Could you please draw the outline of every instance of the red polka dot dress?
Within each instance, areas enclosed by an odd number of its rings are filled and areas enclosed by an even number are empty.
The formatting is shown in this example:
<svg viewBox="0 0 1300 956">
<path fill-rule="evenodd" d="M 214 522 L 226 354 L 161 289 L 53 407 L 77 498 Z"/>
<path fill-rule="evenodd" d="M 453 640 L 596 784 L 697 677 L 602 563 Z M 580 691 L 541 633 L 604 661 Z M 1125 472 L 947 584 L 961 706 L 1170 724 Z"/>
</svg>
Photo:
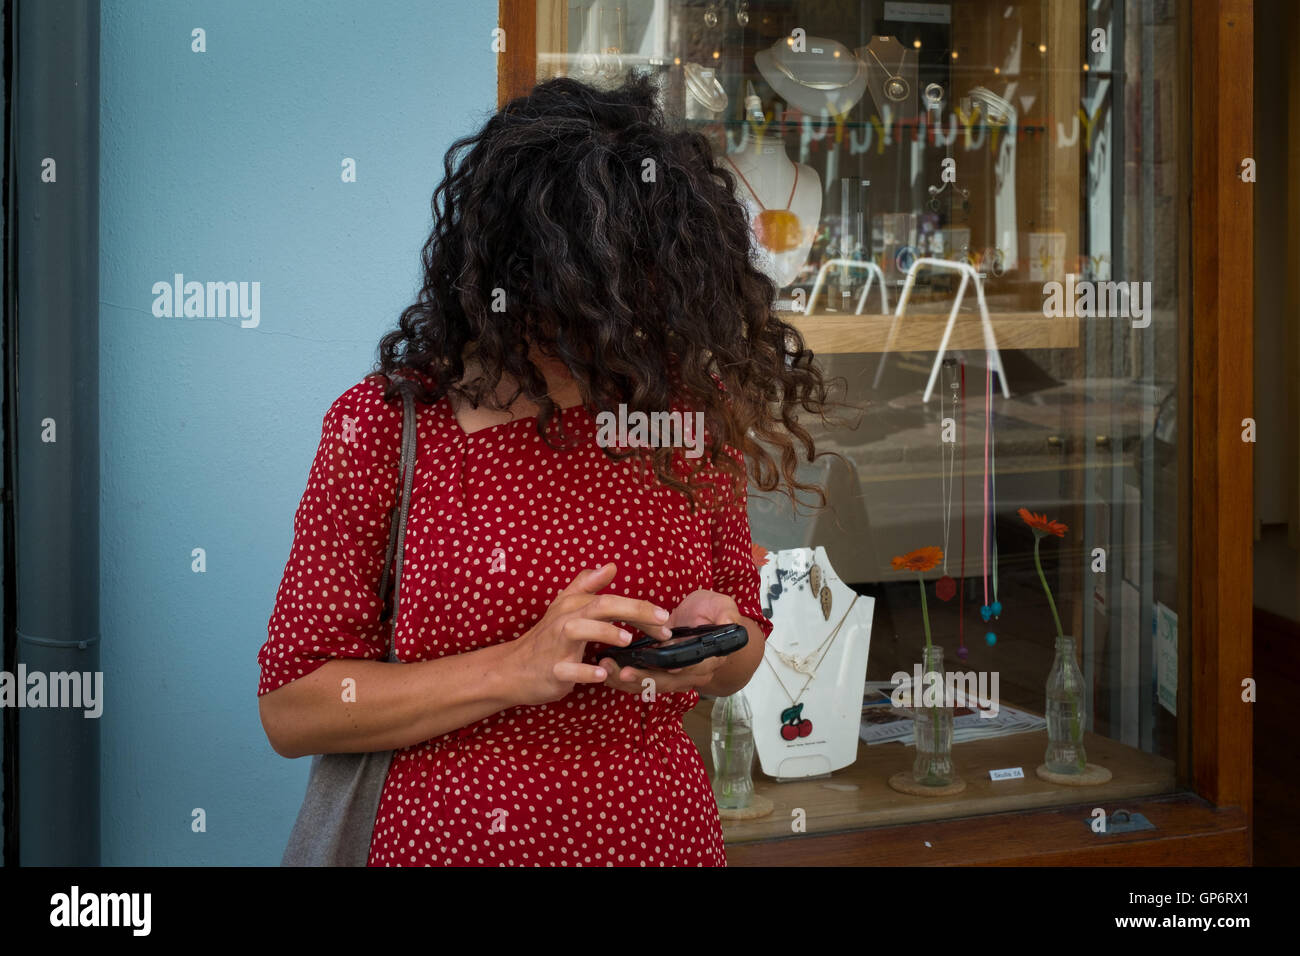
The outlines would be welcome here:
<svg viewBox="0 0 1300 956">
<path fill-rule="evenodd" d="M 644 464 L 611 461 L 596 442 L 597 424 L 581 406 L 558 412 L 573 447 L 552 449 L 528 417 L 466 434 L 445 398 L 432 406 L 417 404 L 419 438 L 395 642 L 403 662 L 440 658 L 515 639 L 537 622 L 554 596 L 582 570 L 614 561 L 620 570 L 610 590 L 671 609 L 698 588 L 727 593 L 767 636 L 772 628 L 759 607 L 759 583 L 744 504 L 706 497 L 693 515 L 683 495 L 648 479 Z M 369 853 L 369 865 L 726 865 L 720 823 L 701 755 L 682 727 L 682 716 L 700 699 L 697 692 L 660 693 L 653 701 L 604 685 L 578 685 L 564 699 L 543 705 L 511 707 L 459 730 L 395 752 L 381 798 Z M 402 417 L 400 400 L 384 403 L 381 385 L 368 379 L 343 393 L 324 417 L 321 441 L 295 518 L 293 543 L 260 655 L 260 696 L 339 658 L 383 659 L 386 637 L 377 590 L 397 483 Z M 714 488 L 726 487 L 721 471 L 709 472 Z M 598 645 L 590 644 L 584 660 L 596 664 Z"/>
</svg>

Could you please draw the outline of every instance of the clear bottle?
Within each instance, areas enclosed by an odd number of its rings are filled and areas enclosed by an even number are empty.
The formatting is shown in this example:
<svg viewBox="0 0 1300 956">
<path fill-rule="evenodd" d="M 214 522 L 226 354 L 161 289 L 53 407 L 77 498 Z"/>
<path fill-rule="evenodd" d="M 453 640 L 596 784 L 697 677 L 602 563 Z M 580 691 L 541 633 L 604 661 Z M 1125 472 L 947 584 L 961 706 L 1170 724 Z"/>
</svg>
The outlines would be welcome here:
<svg viewBox="0 0 1300 956">
<path fill-rule="evenodd" d="M 1055 657 L 1046 684 L 1046 713 L 1049 741 L 1045 756 L 1045 763 L 1048 770 L 1056 773 L 1071 774 L 1083 773 L 1087 763 L 1083 740 L 1086 718 L 1084 679 L 1076 660 L 1075 643 L 1073 637 L 1057 637 L 1055 645 Z"/>
<path fill-rule="evenodd" d="M 927 786 L 946 786 L 954 782 L 952 755 L 953 727 L 953 710 L 944 696 L 943 648 L 933 645 L 923 651 L 922 687 L 912 689 L 914 736 L 916 752 L 913 768 L 913 778 L 916 783 Z M 938 706 L 925 706 L 926 690 L 931 681 L 940 698 Z"/>
<path fill-rule="evenodd" d="M 728 697 L 719 698 L 715 701 L 712 712 L 711 752 L 714 769 L 712 784 L 717 806 L 724 809 L 742 809 L 748 807 L 753 796 L 752 765 L 754 753 L 752 711 L 742 691 Z"/>
</svg>

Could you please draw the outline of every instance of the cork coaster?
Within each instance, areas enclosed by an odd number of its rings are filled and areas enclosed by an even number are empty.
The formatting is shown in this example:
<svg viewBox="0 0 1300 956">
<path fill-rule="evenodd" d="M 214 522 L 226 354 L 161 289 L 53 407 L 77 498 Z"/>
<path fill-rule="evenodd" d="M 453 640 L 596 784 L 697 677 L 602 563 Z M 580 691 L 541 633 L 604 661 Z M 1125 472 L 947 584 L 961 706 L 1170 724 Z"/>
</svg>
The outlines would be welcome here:
<svg viewBox="0 0 1300 956">
<path fill-rule="evenodd" d="M 1093 786 L 1103 784 L 1112 779 L 1112 774 L 1108 769 L 1088 762 L 1084 771 L 1077 774 L 1066 774 L 1054 772 L 1047 769 L 1046 765 L 1039 765 L 1036 770 L 1037 776 L 1045 781 L 1068 786 Z"/>
<path fill-rule="evenodd" d="M 719 808 L 719 815 L 722 820 L 745 820 L 758 818 L 771 814 L 774 808 L 772 800 L 756 793 L 752 795 L 750 805 L 740 809 L 731 809 Z"/>
<path fill-rule="evenodd" d="M 897 773 L 890 777 L 888 782 L 889 786 L 897 791 L 911 795 L 931 797 L 951 796 L 960 793 L 966 789 L 966 780 L 956 776 L 950 784 L 943 786 L 930 786 L 917 783 L 910 772 L 904 771 Z"/>
</svg>

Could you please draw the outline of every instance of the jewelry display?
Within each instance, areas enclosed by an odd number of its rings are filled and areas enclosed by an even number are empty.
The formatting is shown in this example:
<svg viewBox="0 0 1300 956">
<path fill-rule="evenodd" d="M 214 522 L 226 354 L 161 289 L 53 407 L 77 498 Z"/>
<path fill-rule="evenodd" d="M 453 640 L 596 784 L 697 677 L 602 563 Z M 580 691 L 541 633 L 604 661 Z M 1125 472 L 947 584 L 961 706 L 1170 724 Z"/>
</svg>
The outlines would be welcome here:
<svg viewBox="0 0 1300 956">
<path fill-rule="evenodd" d="M 785 65 L 780 60 L 774 59 L 772 65 L 790 80 L 802 87 L 809 89 L 823 91 L 839 91 L 850 85 L 862 74 L 863 64 L 854 58 L 856 66 L 855 71 L 852 75 L 842 80 L 817 81 L 798 77 Z"/>
<path fill-rule="evenodd" d="M 821 216 L 822 188 L 816 170 L 804 164 L 792 162 L 786 152 L 782 123 L 775 119 L 768 122 L 758 95 L 746 97 L 745 115 L 752 120 L 744 126 L 746 138 L 742 146 L 723 157 L 737 174 L 736 193 L 741 202 L 747 206 L 755 241 L 752 256 L 755 266 L 771 278 L 778 288 L 786 288 L 794 282 L 806 264 L 817 231 L 809 225 L 819 223 Z"/>
<path fill-rule="evenodd" d="M 688 63 L 683 66 L 683 75 L 687 92 L 686 119 L 702 119 L 715 120 L 726 109 L 729 100 L 725 90 L 713 69 L 705 67 L 697 63 Z"/>
<path fill-rule="evenodd" d="M 828 273 L 835 268 L 864 272 L 868 275 L 859 295 L 854 314 L 862 314 L 868 295 L 878 282 L 881 302 L 880 315 L 889 315 L 889 303 L 887 282 L 884 272 L 875 262 L 868 260 L 861 261 L 838 258 L 826 259 L 819 270 L 803 310 L 807 314 L 812 314 L 815 302 L 826 283 Z"/>
<path fill-rule="evenodd" d="M 793 180 L 789 198 L 784 209 L 770 209 L 764 205 L 746 177 L 729 157 L 724 158 L 740 178 L 760 208 L 760 212 L 751 222 L 755 237 L 763 247 L 773 252 L 782 253 L 798 248 L 802 240 L 802 227 L 798 216 L 791 211 L 790 207 L 793 202 L 799 179 L 799 166 L 795 163 Z"/>
<path fill-rule="evenodd" d="M 961 546 L 958 618 L 958 635 L 959 639 L 958 656 L 963 661 L 967 660 L 969 652 L 964 643 L 964 626 L 965 616 L 964 607 L 965 591 L 966 521 L 965 477 L 966 473 L 966 404 L 965 363 L 959 363 L 960 403 L 960 410 L 958 419 L 962 466 L 960 529 Z"/>
<path fill-rule="evenodd" d="M 867 88 L 867 70 L 865 64 L 842 44 L 829 38 L 806 36 L 798 52 L 794 51 L 785 36 L 769 47 L 755 53 L 754 63 L 762 76 L 782 100 L 810 117 L 843 117 L 860 101 Z"/>
<path fill-rule="evenodd" d="M 899 61 L 898 66 L 894 71 L 890 71 L 879 58 L 874 49 L 868 46 L 867 51 L 885 73 L 887 77 L 883 85 L 883 91 L 888 98 L 896 102 L 904 101 L 911 90 L 910 84 L 901 76 L 902 67 L 908 50 L 904 47 L 902 56 Z"/>
<path fill-rule="evenodd" d="M 877 113 L 885 123 L 910 118 L 917 112 L 919 56 L 894 36 L 875 36 L 865 45 L 856 49 L 855 54 L 866 66 L 867 86 L 875 103 Z"/>
<path fill-rule="evenodd" d="M 990 361 L 986 368 L 984 471 L 983 571 L 984 589 L 984 604 L 981 608 L 981 616 L 986 623 L 999 618 L 1002 611 L 998 590 L 998 558 L 996 528 L 996 476 L 993 401 L 993 369 Z M 996 645 L 996 634 L 991 630 L 985 634 L 986 643 L 990 646 Z M 992 602 L 990 599 L 990 553 L 992 557 Z"/>
<path fill-rule="evenodd" d="M 763 660 L 772 671 L 773 676 L 789 700 L 791 706 L 781 712 L 780 736 L 787 741 L 800 737 L 807 737 L 813 730 L 812 720 L 802 717 L 803 705 L 800 700 L 817 675 L 817 671 L 842 628 L 858 599 L 856 594 L 848 609 L 823 643 L 808 656 L 797 658 L 775 649 L 769 641 L 765 646 Z M 771 660 L 767 651 L 771 652 L 783 665 L 807 677 L 797 696 L 791 694 Z M 822 591 L 821 605 L 825 610 L 829 605 L 829 588 Z M 811 663 L 816 657 L 816 664 Z"/>
<path fill-rule="evenodd" d="M 779 779 L 795 779 L 826 774 L 852 763 L 856 758 L 874 598 L 858 594 L 837 576 L 822 548 L 798 548 L 768 553 L 760 572 L 762 593 L 768 598 L 774 628 L 764 648 L 763 660 L 745 691 L 758 732 L 753 735 L 763 773 Z"/>
<path fill-rule="evenodd" d="M 957 584 L 948 572 L 948 557 L 950 549 L 950 534 L 954 488 L 955 468 L 958 442 L 955 432 L 960 400 L 957 363 L 955 359 L 945 359 L 943 368 L 945 381 L 940 391 L 941 504 L 943 519 L 943 575 L 936 583 L 936 596 L 945 603 L 956 596 Z M 950 396 L 951 416 L 945 414 L 944 398 L 946 393 Z M 950 439 L 947 434 L 950 419 L 954 433 Z"/>
<path fill-rule="evenodd" d="M 992 233 L 995 247 L 1000 251 L 997 275 L 1017 267 L 1019 243 L 1018 237 L 1019 219 L 1017 213 L 1016 160 L 1018 137 L 1014 135 L 1001 135 L 998 140 L 993 176 L 993 214 Z M 1014 130 L 1018 120 L 1017 109 L 1011 101 L 982 86 L 976 86 L 963 99 L 963 111 L 969 115 L 977 109 L 985 124 L 994 129 Z M 1013 84 L 1008 87 L 1007 94 L 1014 88 Z"/>
<path fill-rule="evenodd" d="M 1004 397 L 1010 399 L 1010 392 L 984 294 L 982 277 L 970 263 L 925 257 L 915 261 L 910 268 L 895 310 L 894 315 L 873 383 L 873 388 L 878 388 L 888 354 L 892 349 L 918 274 L 925 269 L 957 272 L 962 276 L 928 380 L 922 401 L 928 403 L 933 392 L 943 358 L 946 354 L 961 303 L 968 285 L 974 284 L 987 358 L 991 367 L 997 371 Z"/>
</svg>

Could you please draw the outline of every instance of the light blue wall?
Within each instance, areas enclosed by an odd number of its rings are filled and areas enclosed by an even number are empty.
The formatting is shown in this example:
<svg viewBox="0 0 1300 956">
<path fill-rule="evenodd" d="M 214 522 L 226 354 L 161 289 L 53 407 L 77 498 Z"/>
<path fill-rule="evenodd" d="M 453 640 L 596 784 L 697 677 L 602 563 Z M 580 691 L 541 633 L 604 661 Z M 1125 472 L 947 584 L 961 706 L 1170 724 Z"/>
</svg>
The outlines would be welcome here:
<svg viewBox="0 0 1300 956">
<path fill-rule="evenodd" d="M 102 33 L 101 302 L 102 651 L 106 704 L 102 725 L 104 865 L 277 864 L 306 780 L 307 760 L 287 761 L 271 752 L 257 719 L 257 657 L 291 541 L 292 523 L 328 404 L 369 370 L 378 339 L 418 287 L 418 252 L 430 225 L 429 199 L 451 140 L 480 126 L 495 104 L 496 62 L 489 43 L 498 4 L 490 1 L 405 0 L 382 3 L 228 0 L 221 3 L 104 0 Z M 155 318 L 151 287 L 179 272 L 188 280 L 261 282 L 261 326 L 243 329 L 238 319 Z M 340 182 L 342 158 L 356 158 L 359 183 Z M 191 30 L 206 30 L 207 53 L 191 53 Z M 206 573 L 191 571 L 191 549 L 206 548 Z M 191 832 L 192 809 L 206 810 L 207 833 Z"/>
</svg>

